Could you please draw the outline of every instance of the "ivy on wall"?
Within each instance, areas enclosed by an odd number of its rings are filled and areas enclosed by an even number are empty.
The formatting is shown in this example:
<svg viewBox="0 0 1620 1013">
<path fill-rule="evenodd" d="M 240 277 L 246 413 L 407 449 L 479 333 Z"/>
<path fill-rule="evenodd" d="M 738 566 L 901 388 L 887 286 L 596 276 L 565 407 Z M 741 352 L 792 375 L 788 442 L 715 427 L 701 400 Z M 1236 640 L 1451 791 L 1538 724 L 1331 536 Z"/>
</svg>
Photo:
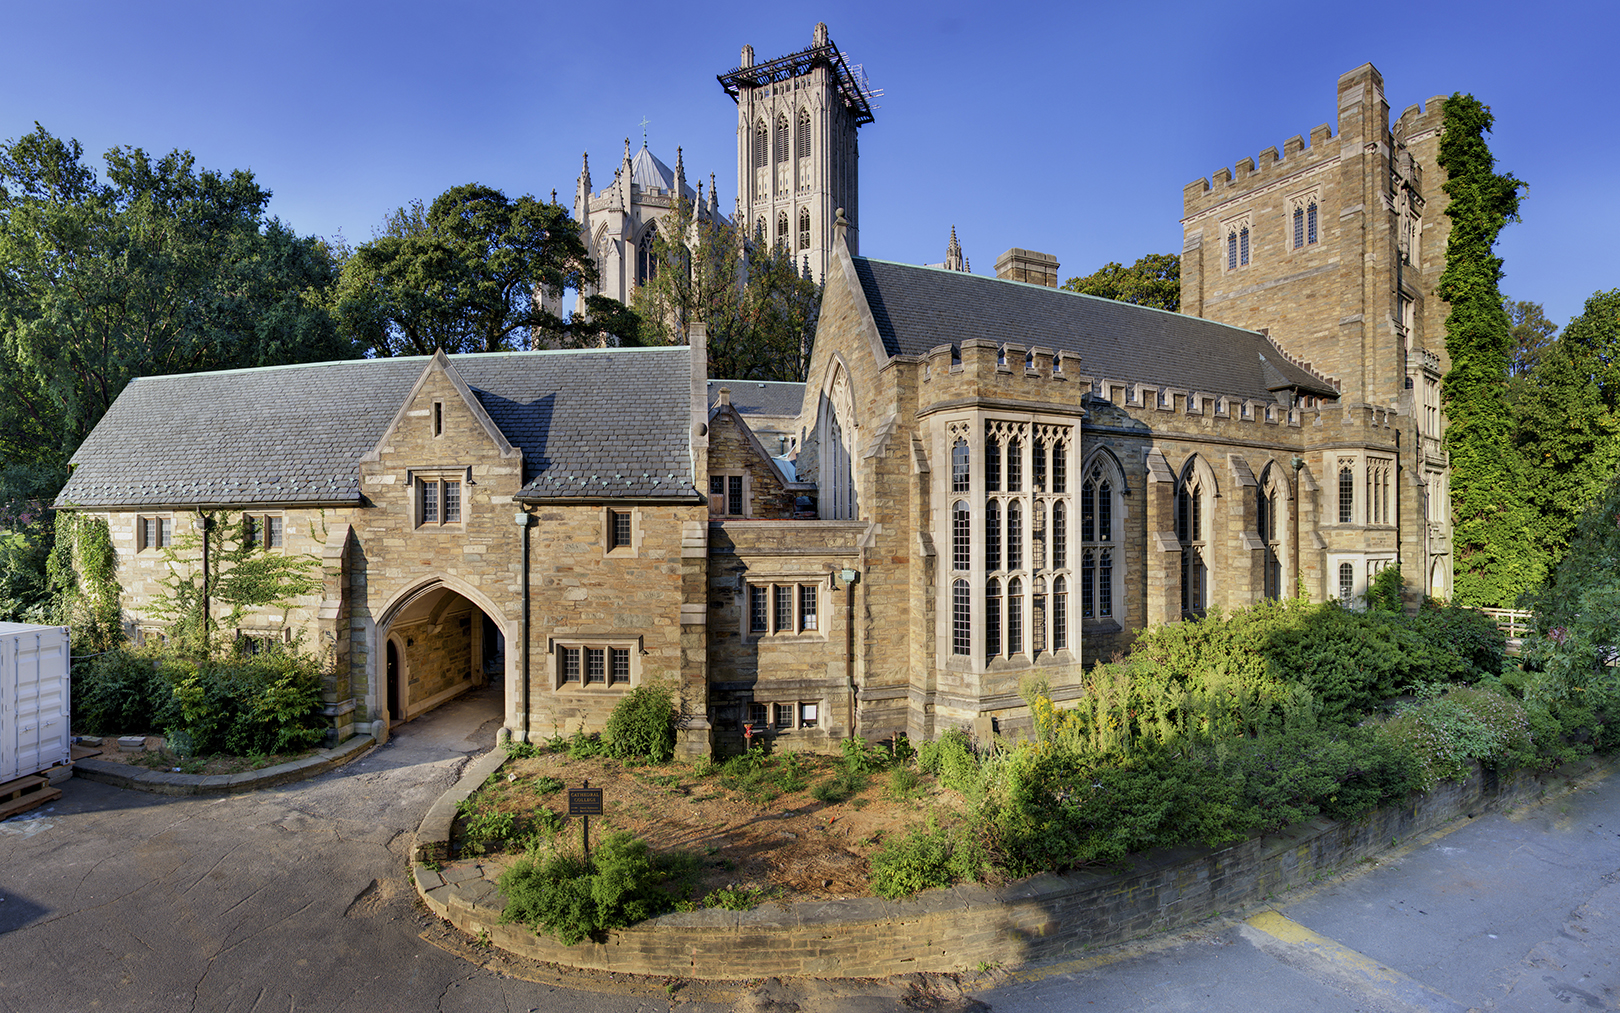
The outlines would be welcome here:
<svg viewBox="0 0 1620 1013">
<path fill-rule="evenodd" d="M 57 512 L 54 544 L 46 562 L 47 585 L 50 591 L 54 621 L 71 629 L 75 647 L 81 655 L 110 650 L 124 639 L 123 617 L 117 573 L 117 558 L 106 519 L 68 510 Z"/>
</svg>

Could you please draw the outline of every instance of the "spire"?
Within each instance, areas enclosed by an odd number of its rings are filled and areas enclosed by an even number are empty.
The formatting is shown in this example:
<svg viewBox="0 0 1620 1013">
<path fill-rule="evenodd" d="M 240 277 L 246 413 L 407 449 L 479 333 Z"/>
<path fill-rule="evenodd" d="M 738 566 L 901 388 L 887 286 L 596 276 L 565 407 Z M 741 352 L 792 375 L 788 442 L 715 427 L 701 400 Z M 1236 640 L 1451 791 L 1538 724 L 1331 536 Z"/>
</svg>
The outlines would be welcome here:
<svg viewBox="0 0 1620 1013">
<path fill-rule="evenodd" d="M 674 172 L 674 200 L 679 201 L 683 195 L 686 188 L 685 181 L 682 147 L 677 146 L 677 160 Z"/>
<path fill-rule="evenodd" d="M 710 178 L 710 200 L 709 209 L 712 216 L 718 212 L 718 189 L 715 180 L 715 174 L 711 171 Z"/>
<path fill-rule="evenodd" d="M 947 249 L 944 266 L 946 270 L 959 271 L 964 271 L 964 259 L 962 249 L 957 237 L 954 226 L 952 225 L 950 238 Z"/>
<path fill-rule="evenodd" d="M 704 196 L 704 182 L 700 179 L 697 185 L 697 195 L 694 204 L 694 219 L 704 217 L 707 210 L 707 206 Z"/>
<path fill-rule="evenodd" d="M 588 195 L 591 191 L 591 181 L 588 160 L 588 152 L 582 154 L 582 173 L 580 179 L 584 192 Z"/>
</svg>

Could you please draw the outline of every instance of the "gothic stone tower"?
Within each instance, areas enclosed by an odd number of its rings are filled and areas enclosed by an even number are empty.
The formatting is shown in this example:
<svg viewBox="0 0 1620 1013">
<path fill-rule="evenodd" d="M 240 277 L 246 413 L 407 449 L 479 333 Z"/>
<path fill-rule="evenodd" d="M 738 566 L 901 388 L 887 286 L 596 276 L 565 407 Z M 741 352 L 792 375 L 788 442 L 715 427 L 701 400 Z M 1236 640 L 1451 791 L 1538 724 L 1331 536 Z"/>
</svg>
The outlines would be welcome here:
<svg viewBox="0 0 1620 1013">
<path fill-rule="evenodd" d="M 1444 339 L 1445 304 L 1435 295 L 1449 231 L 1443 171 L 1436 165 L 1443 96 L 1406 109 L 1392 127 L 1381 74 L 1369 63 L 1341 75 L 1336 91 L 1337 136 L 1327 123 L 1284 142 L 1282 155 L 1273 147 L 1184 188 L 1181 309 L 1186 313 L 1265 332 L 1293 357 L 1336 381 L 1345 411 L 1364 406 L 1393 411 L 1397 424 L 1354 445 L 1324 447 L 1306 459 L 1332 483 L 1325 495 L 1329 520 L 1321 535 L 1331 594 L 1359 594 L 1377 568 L 1399 559 L 1408 587 L 1441 597 L 1449 596 L 1451 577 L 1449 489 L 1439 406 L 1439 384 L 1449 365 Z M 1387 471 L 1398 483 L 1385 490 Z"/>
<path fill-rule="evenodd" d="M 738 191 L 736 224 L 758 243 L 771 242 L 788 247 L 818 281 L 824 278 L 832 252 L 834 220 L 841 207 L 848 222 L 848 244 L 852 253 L 858 253 L 858 127 L 873 121 L 872 94 L 858 68 L 851 68 L 829 38 L 826 24 L 817 23 L 810 48 L 758 65 L 751 45 L 742 47 L 741 66 L 717 77 L 738 106 Z"/>
</svg>

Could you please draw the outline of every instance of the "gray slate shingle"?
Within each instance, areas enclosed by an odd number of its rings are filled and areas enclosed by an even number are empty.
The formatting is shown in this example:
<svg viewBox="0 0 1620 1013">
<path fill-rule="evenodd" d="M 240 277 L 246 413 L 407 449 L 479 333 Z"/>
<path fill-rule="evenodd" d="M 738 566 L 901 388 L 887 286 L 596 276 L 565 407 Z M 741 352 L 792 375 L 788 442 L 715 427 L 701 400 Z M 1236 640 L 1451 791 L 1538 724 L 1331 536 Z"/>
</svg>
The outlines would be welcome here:
<svg viewBox="0 0 1620 1013">
<path fill-rule="evenodd" d="M 740 415 L 797 416 L 802 406 L 805 384 L 794 382 L 739 380 L 722 380 L 708 380 L 707 391 L 710 408 L 717 404 L 721 387 L 729 388 L 732 406 Z"/>
<path fill-rule="evenodd" d="M 973 338 L 1066 350 L 1081 355 L 1081 372 L 1095 378 L 1184 388 L 1215 394 L 1271 401 L 1276 387 L 1296 384 L 1308 393 L 1338 396 L 1329 384 L 1287 360 L 1265 335 L 1208 320 L 1056 289 L 941 269 L 854 258 L 854 265 L 886 350 L 891 354 L 921 355 L 938 346 Z"/>
<path fill-rule="evenodd" d="M 74 472 L 56 502 L 90 507 L 333 504 L 358 503 L 358 459 L 376 445 L 430 359 L 409 357 L 139 378 L 131 382 L 74 456 Z M 453 355 L 449 359 L 511 443 L 525 450 L 525 479 L 539 497 L 695 496 L 688 444 L 689 356 L 683 348 Z"/>
</svg>

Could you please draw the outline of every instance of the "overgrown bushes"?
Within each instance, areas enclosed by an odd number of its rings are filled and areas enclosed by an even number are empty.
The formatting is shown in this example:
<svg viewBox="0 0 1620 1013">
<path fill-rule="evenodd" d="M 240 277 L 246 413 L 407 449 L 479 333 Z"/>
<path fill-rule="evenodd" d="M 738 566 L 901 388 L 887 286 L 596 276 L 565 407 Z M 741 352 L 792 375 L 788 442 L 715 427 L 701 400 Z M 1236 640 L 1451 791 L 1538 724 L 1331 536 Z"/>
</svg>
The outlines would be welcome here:
<svg viewBox="0 0 1620 1013">
<path fill-rule="evenodd" d="M 518 861 L 499 877 L 498 885 L 508 902 L 501 915 L 502 923 L 518 922 L 554 935 L 566 946 L 638 922 L 674 908 L 673 898 L 659 888 L 666 878 L 645 842 L 624 831 L 609 834 L 594 850 L 590 861 L 571 854 L 530 855 Z"/>
<path fill-rule="evenodd" d="M 145 648 L 120 648 L 76 666 L 72 686 L 75 726 L 90 733 L 156 730 L 163 732 L 170 748 L 183 756 L 225 752 L 240 755 L 294 751 L 314 746 L 324 733 L 325 723 L 320 713 L 321 675 L 317 661 L 288 650 L 274 649 L 243 659 L 188 660 L 171 653 Z"/>
</svg>

